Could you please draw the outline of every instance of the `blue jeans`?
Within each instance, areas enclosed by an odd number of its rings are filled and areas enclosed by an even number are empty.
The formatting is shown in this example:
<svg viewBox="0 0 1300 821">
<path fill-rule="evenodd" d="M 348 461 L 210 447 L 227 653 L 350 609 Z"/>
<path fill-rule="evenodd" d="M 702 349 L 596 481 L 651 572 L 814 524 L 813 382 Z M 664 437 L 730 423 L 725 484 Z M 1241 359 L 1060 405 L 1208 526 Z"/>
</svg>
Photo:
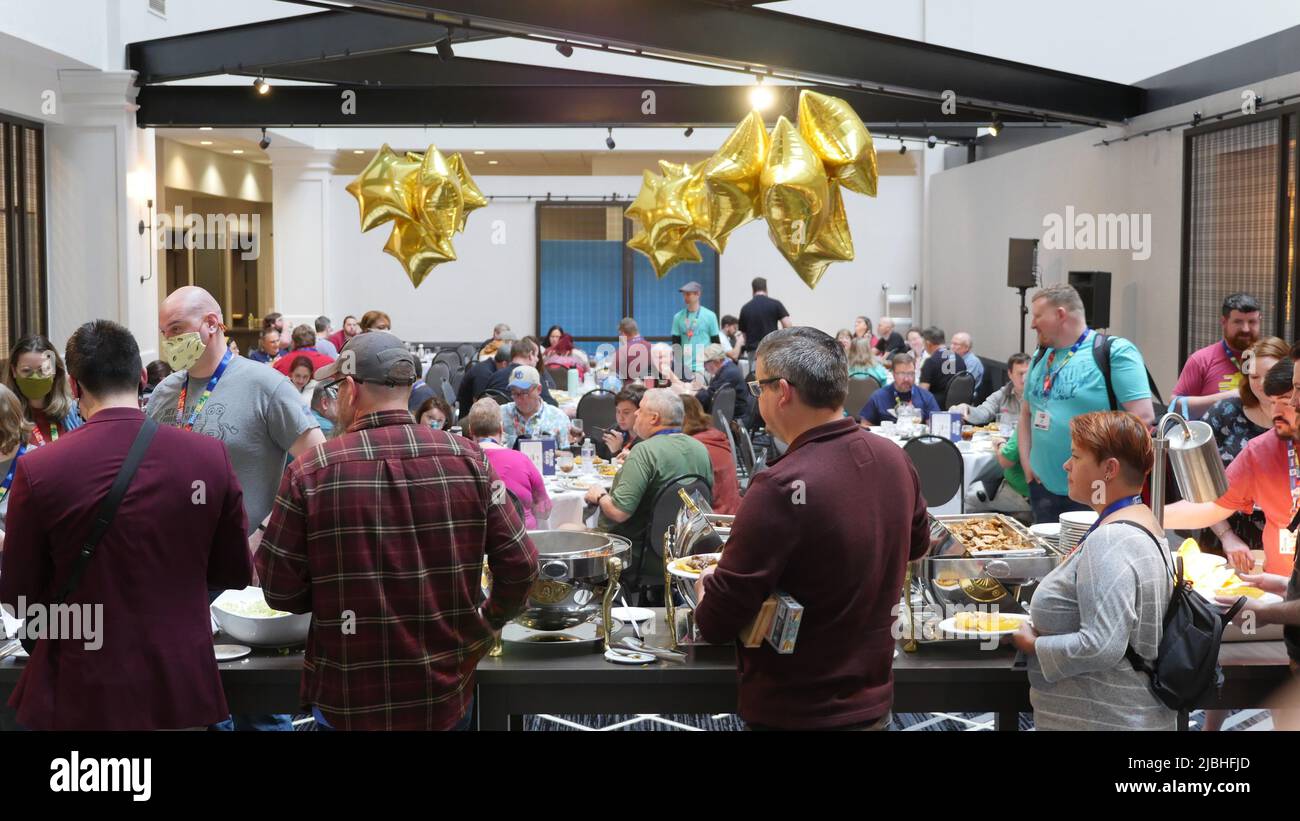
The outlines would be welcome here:
<svg viewBox="0 0 1300 821">
<path fill-rule="evenodd" d="M 466 708 L 465 713 L 461 720 L 450 730 L 454 732 L 467 731 L 473 729 L 474 705 L 473 697 L 471 696 Z M 319 729 L 323 731 L 335 731 L 336 729 L 323 716 L 316 705 L 312 705 L 312 715 Z"/>
<path fill-rule="evenodd" d="M 1068 497 L 1052 493 L 1039 482 L 1035 481 L 1029 484 L 1031 510 L 1034 524 L 1057 523 L 1062 512 L 1090 510 L 1087 506 L 1073 500 Z"/>
</svg>

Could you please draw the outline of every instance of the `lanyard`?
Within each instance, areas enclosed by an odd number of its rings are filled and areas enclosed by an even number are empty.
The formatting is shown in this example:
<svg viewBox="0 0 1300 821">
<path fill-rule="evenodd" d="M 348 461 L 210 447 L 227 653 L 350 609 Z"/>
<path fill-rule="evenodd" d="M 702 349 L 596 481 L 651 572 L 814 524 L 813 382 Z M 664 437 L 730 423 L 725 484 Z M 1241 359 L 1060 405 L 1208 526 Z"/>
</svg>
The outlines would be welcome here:
<svg viewBox="0 0 1300 821">
<path fill-rule="evenodd" d="M 0 484 L 0 501 L 3 501 L 7 496 L 15 476 L 18 459 L 22 456 L 26 449 L 26 445 L 21 445 L 12 460 L 2 484 Z"/>
<path fill-rule="evenodd" d="M 1228 345 L 1226 341 L 1221 339 L 1221 343 L 1224 349 L 1225 355 L 1234 366 L 1239 374 L 1241 371 L 1241 366 L 1236 356 Z"/>
<path fill-rule="evenodd" d="M 681 433 L 681 428 L 667 428 L 656 432 L 657 433 L 652 434 L 652 438 L 659 435 L 666 434 Z"/>
<path fill-rule="evenodd" d="M 1048 394 L 1055 378 L 1065 367 L 1073 356 L 1083 344 L 1088 332 L 1086 326 L 1084 331 L 1076 342 L 1070 349 L 1067 355 L 1062 361 L 1060 366 L 1053 372 L 1051 368 L 1056 355 L 1056 349 L 1053 349 L 1048 355 L 1046 365 L 1046 372 L 1043 389 L 1044 394 Z"/>
<path fill-rule="evenodd" d="M 31 435 L 34 440 L 33 447 L 40 447 L 47 444 L 41 432 L 39 425 L 34 425 Z M 57 440 L 59 433 L 58 422 L 51 421 L 50 426 L 50 439 L 49 443 L 51 444 Z"/>
<path fill-rule="evenodd" d="M 204 390 L 188 420 L 182 425 L 188 390 L 188 372 L 179 393 L 175 417 L 175 425 L 187 431 L 192 430 L 193 426 L 232 358 L 232 353 L 228 350 L 223 357 L 219 365 L 207 383 Z"/>
<path fill-rule="evenodd" d="M 912 405 L 912 393 L 909 391 L 905 400 L 901 393 L 895 391 L 895 399 L 894 406 L 896 410 L 904 404 Z"/>
<path fill-rule="evenodd" d="M 1089 528 L 1072 551 L 1079 549 L 1091 533 L 1099 527 L 1106 517 L 1120 510 L 1133 505 L 1142 503 L 1142 499 L 1140 495 L 1134 495 L 1134 496 L 1122 498 L 1108 505 L 1101 513 L 1098 518 Z"/>
<path fill-rule="evenodd" d="M 691 320 L 691 312 L 687 311 L 683 321 L 686 331 L 686 337 L 689 339 L 693 337 L 694 333 L 694 328 L 698 325 L 699 319 L 699 313 L 698 309 L 695 313 L 695 319 Z"/>
<path fill-rule="evenodd" d="M 1297 452 L 1294 442 L 1288 441 L 1288 452 L 1290 492 L 1292 505 L 1291 510 L 1291 516 L 1293 521 L 1300 510 L 1300 456 Z"/>
</svg>

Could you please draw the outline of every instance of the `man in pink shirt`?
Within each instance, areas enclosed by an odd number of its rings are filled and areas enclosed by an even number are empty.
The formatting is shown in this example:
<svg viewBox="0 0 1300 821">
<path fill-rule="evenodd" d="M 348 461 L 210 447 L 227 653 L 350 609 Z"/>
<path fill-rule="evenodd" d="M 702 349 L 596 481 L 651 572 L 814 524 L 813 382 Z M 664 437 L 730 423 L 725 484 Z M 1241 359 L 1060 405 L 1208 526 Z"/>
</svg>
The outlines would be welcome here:
<svg viewBox="0 0 1300 821">
<path fill-rule="evenodd" d="M 1295 561 L 1296 535 L 1287 529 L 1300 507 L 1300 445 L 1297 441 L 1297 415 L 1293 403 L 1293 362 L 1285 360 L 1276 364 L 1265 377 L 1264 391 L 1273 401 L 1273 430 L 1252 439 L 1227 469 L 1229 488 L 1216 502 L 1199 503 L 1180 501 L 1166 507 L 1163 527 L 1184 530 L 1211 526 L 1238 511 L 1248 514 L 1257 507 L 1264 512 L 1266 520 L 1263 541 L 1265 556 L 1264 573 L 1290 575 Z M 1224 542 L 1224 549 L 1230 563 L 1239 573 L 1252 571 L 1254 560 L 1244 543 L 1238 540 Z"/>
<path fill-rule="evenodd" d="M 1249 370 L 1249 363 L 1243 359 L 1247 350 L 1260 339 L 1261 311 L 1258 301 L 1252 296 L 1243 292 L 1229 294 L 1222 303 L 1221 320 L 1222 338 L 1190 355 L 1185 364 L 1173 392 L 1170 409 L 1181 413 L 1188 418 L 1200 418 L 1213 404 L 1221 399 L 1237 396 L 1244 369 Z"/>
</svg>

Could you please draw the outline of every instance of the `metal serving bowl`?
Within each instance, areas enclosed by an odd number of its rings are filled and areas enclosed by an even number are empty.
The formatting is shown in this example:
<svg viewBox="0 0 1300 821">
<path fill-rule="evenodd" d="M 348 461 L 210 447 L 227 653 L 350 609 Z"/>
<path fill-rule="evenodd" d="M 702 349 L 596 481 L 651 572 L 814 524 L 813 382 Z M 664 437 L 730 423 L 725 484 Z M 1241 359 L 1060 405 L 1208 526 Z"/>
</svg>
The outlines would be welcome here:
<svg viewBox="0 0 1300 821">
<path fill-rule="evenodd" d="M 530 591 L 525 609 L 514 622 L 534 630 L 564 630 L 592 621 L 602 608 L 602 599 L 609 580 L 609 560 L 624 555 L 632 546 L 628 539 L 615 535 L 596 531 L 555 530 L 551 531 L 528 531 L 539 555 L 539 574 Z"/>
</svg>

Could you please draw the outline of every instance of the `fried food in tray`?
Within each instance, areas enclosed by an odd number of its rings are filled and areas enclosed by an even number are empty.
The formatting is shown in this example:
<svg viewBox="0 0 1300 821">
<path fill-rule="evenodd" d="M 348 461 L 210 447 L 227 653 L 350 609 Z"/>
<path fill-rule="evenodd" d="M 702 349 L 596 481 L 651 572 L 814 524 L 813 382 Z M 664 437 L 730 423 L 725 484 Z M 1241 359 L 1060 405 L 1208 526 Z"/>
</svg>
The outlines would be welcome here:
<svg viewBox="0 0 1300 821">
<path fill-rule="evenodd" d="M 949 522 L 946 526 L 950 533 L 972 554 L 993 552 L 1028 551 L 1040 550 L 1041 546 L 998 519 L 983 518 L 959 522 Z"/>
</svg>

